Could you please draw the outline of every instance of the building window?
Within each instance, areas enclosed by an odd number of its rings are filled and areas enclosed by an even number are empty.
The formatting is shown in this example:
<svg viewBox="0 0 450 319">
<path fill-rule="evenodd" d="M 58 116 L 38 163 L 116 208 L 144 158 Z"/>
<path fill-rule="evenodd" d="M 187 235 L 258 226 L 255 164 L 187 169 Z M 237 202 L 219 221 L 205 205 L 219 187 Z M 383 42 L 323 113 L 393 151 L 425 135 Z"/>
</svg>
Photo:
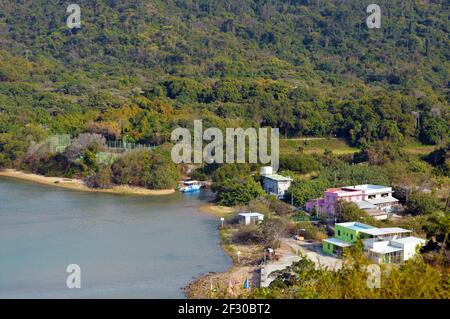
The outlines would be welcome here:
<svg viewBox="0 0 450 319">
<path fill-rule="evenodd" d="M 339 229 L 338 232 L 338 236 L 342 235 L 341 234 Z"/>
<path fill-rule="evenodd" d="M 353 234 L 350 235 L 351 239 L 352 241 L 353 239 Z"/>
</svg>

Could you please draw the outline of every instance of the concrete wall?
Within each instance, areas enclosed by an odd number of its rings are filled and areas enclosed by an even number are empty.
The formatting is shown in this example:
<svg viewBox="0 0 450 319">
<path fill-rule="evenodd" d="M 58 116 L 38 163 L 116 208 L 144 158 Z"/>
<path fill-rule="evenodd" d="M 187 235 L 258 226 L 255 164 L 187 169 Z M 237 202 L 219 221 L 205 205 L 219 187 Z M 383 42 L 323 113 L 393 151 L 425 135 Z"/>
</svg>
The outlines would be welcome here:
<svg viewBox="0 0 450 319">
<path fill-rule="evenodd" d="M 263 183 L 263 188 L 266 192 L 270 194 L 274 194 L 280 197 L 284 197 L 284 196 L 286 192 L 289 188 L 291 184 L 291 182 L 287 181 L 278 181 L 267 178 L 264 178 Z"/>
<path fill-rule="evenodd" d="M 289 188 L 291 184 L 291 182 L 290 181 L 286 181 L 284 182 L 278 182 L 278 186 L 279 194 L 282 196 L 284 196 L 286 192 Z"/>
<path fill-rule="evenodd" d="M 334 237 L 349 243 L 352 243 L 356 241 L 358 237 L 358 232 L 355 230 L 350 229 L 340 225 L 336 225 L 335 228 L 335 235 Z"/>
<path fill-rule="evenodd" d="M 278 194 L 278 185 L 276 181 L 271 179 L 265 178 L 264 177 L 263 184 L 263 188 L 267 193 L 272 194 Z"/>
<path fill-rule="evenodd" d="M 327 254 L 332 255 L 333 255 L 333 247 L 334 245 L 330 243 L 323 241 L 322 242 L 322 251 Z"/>
</svg>

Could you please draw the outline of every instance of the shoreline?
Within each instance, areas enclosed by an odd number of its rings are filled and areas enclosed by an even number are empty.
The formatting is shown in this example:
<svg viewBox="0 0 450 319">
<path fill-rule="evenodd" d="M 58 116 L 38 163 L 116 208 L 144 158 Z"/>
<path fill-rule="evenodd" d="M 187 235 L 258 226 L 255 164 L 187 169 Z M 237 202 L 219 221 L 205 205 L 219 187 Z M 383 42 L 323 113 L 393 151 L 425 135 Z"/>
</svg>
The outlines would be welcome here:
<svg viewBox="0 0 450 319">
<path fill-rule="evenodd" d="M 126 185 L 118 185 L 108 189 L 98 189 L 90 188 L 81 180 L 72 178 L 54 177 L 49 177 L 25 172 L 13 169 L 4 169 L 0 171 L 0 176 L 22 180 L 44 185 L 62 188 L 77 191 L 97 193 L 102 193 L 124 195 L 144 195 L 157 196 L 175 194 L 175 189 L 157 190 L 152 190 L 139 187 L 134 187 Z"/>
<path fill-rule="evenodd" d="M 218 228 L 218 232 L 220 237 L 220 248 L 232 259 L 232 264 L 225 270 L 221 272 L 207 272 L 193 279 L 182 289 L 187 299 L 223 299 L 246 298 L 255 287 L 261 287 L 261 263 L 254 262 L 259 258 L 262 258 L 263 254 L 258 257 L 258 254 L 263 251 L 264 246 L 257 244 L 250 245 L 240 244 L 234 244 L 227 242 L 226 236 L 227 228 L 223 229 Z M 270 266 L 276 266 L 281 264 L 283 269 L 298 259 L 298 249 L 294 250 L 288 242 L 288 238 L 281 239 L 281 244 L 277 251 L 278 259 L 265 262 L 265 267 Z M 237 212 L 236 208 L 222 206 L 211 204 L 200 207 L 200 212 L 204 213 L 217 218 L 226 217 Z M 250 290 L 244 288 L 244 283 L 248 278 L 252 287 Z M 241 262 L 239 262 L 236 256 L 236 251 L 241 251 Z"/>
<path fill-rule="evenodd" d="M 220 238 L 220 248 L 231 260 L 231 265 L 225 270 L 221 272 L 208 272 L 194 278 L 182 289 L 187 299 L 191 299 L 234 298 L 246 293 L 243 288 L 243 284 L 246 278 L 252 278 L 257 267 L 254 265 L 242 264 L 238 264 L 233 252 L 234 248 L 229 246 L 224 240 L 222 230 L 218 228 L 218 235 Z M 213 203 L 199 207 L 200 212 L 216 218 L 225 218 L 230 215 L 237 212 L 235 208 L 217 205 Z"/>
<path fill-rule="evenodd" d="M 216 284 L 221 281 L 224 277 L 231 278 L 232 274 L 240 268 L 235 265 L 234 259 L 226 248 L 222 237 L 220 228 L 216 230 L 220 240 L 220 248 L 231 260 L 231 265 L 227 269 L 222 272 L 207 272 L 197 277 L 191 279 L 187 285 L 181 288 L 187 299 L 197 299 L 205 297 L 203 294 L 205 290 L 208 290 L 207 286 L 213 287 L 215 282 Z M 213 203 L 209 203 L 209 204 L 199 207 L 199 212 L 217 218 L 225 217 L 231 213 L 235 212 L 235 208 L 217 205 Z M 209 300 L 213 296 L 208 296 Z"/>
</svg>

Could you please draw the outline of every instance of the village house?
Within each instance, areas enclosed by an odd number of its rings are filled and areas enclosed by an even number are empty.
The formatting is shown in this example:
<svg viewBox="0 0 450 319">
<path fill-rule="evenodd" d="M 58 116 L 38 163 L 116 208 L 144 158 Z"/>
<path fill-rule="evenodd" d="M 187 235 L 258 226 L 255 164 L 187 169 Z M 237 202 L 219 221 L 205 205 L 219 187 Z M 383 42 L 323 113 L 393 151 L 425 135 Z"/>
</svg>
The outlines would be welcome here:
<svg viewBox="0 0 450 319">
<path fill-rule="evenodd" d="M 264 215 L 260 213 L 254 212 L 249 212 L 247 213 L 240 213 L 238 214 L 239 218 L 239 223 L 242 224 L 246 225 L 255 224 L 261 223 L 264 219 Z"/>
<path fill-rule="evenodd" d="M 271 194 L 277 196 L 277 198 L 282 199 L 285 197 L 285 193 L 290 187 L 293 180 L 289 177 L 287 177 L 277 174 L 273 174 L 272 167 L 262 167 L 261 172 L 263 187 L 266 193 Z"/>
<path fill-rule="evenodd" d="M 325 214 L 331 217 L 336 216 L 337 203 L 340 201 L 353 202 L 361 209 L 366 211 L 376 219 L 386 219 L 393 209 L 398 204 L 398 200 L 392 196 L 393 192 L 392 188 L 378 185 L 365 184 L 363 185 L 350 186 L 344 187 L 327 189 L 324 194 L 324 197 L 311 200 L 306 203 L 306 211 L 311 212 L 316 209 L 318 214 Z"/>
<path fill-rule="evenodd" d="M 324 239 L 322 242 L 322 251 L 328 255 L 341 256 L 346 248 L 351 247 L 358 239 L 362 239 L 364 244 L 364 249 L 369 259 L 378 264 L 401 263 L 413 257 L 416 253 L 418 247 L 425 245 L 425 240 L 417 237 L 411 236 L 412 231 L 398 227 L 384 228 L 378 228 L 358 222 L 348 222 L 346 223 L 339 223 L 335 224 L 335 234 L 333 238 Z"/>
</svg>

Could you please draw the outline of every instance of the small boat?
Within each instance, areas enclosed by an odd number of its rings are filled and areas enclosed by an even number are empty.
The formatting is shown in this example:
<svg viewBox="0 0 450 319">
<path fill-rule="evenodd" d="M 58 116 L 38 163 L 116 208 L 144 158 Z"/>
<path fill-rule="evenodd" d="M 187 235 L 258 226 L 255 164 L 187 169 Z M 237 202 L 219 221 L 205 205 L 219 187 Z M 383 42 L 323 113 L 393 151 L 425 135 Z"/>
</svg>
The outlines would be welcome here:
<svg viewBox="0 0 450 319">
<path fill-rule="evenodd" d="M 185 181 L 183 182 L 184 186 L 180 188 L 180 192 L 186 193 L 199 191 L 202 187 L 202 184 L 198 181 Z"/>
</svg>

